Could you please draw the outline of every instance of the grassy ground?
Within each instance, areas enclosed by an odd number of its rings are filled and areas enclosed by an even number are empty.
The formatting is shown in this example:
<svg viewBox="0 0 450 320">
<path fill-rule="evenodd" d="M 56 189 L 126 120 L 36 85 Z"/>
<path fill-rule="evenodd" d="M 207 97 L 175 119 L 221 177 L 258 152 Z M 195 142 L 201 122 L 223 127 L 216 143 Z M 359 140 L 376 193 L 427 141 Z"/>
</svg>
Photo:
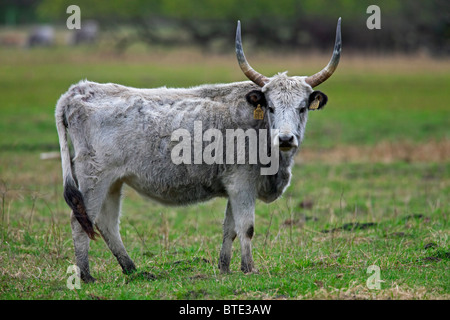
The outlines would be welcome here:
<svg viewBox="0 0 450 320">
<path fill-rule="evenodd" d="M 230 275 L 220 275 L 216 266 L 221 243 L 221 225 L 226 201 L 221 199 L 184 208 L 165 207 L 142 199 L 132 189 L 126 189 L 120 230 L 126 247 L 139 269 L 153 274 L 155 279 L 139 275 L 125 276 L 102 240 L 91 243 L 91 269 L 98 282 L 73 291 L 67 288 L 67 268 L 74 263 L 68 211 L 62 196 L 61 170 L 59 160 L 41 161 L 38 156 L 42 152 L 59 150 L 53 113 L 56 100 L 73 83 L 85 78 L 100 82 L 115 82 L 136 87 L 173 86 L 190 86 L 205 83 L 239 81 L 244 79 L 232 55 L 208 56 L 188 50 L 180 52 L 132 53 L 119 56 L 82 49 L 69 50 L 60 48 L 54 51 L 39 49 L 28 51 L 0 50 L 0 217 L 1 227 L 0 266 L 0 299 L 446 299 L 450 298 L 449 267 L 450 251 L 448 222 L 450 181 L 448 88 L 450 84 L 450 64 L 446 61 L 434 61 L 423 58 L 402 58 L 366 59 L 344 56 L 336 75 L 320 88 L 330 99 L 325 111 L 310 114 L 305 141 L 297 160 L 291 185 L 283 197 L 273 204 L 257 203 L 253 258 L 261 273 L 244 276 L 240 271 L 239 244 L 235 243 Z M 271 56 L 262 54 L 249 56 L 254 67 L 267 75 L 286 70 L 293 75 L 311 74 L 327 63 L 328 57 Z M 365 283 L 371 274 L 366 271 L 371 264 L 380 267 L 380 289 L 369 289 Z"/>
</svg>

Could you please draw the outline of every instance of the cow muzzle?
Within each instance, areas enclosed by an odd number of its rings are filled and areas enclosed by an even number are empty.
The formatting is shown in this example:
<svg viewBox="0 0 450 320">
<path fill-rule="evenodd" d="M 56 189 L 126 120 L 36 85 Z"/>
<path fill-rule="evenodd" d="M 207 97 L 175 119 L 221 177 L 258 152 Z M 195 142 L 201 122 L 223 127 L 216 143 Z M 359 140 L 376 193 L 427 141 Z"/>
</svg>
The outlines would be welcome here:
<svg viewBox="0 0 450 320">
<path fill-rule="evenodd" d="M 278 134 L 278 145 L 279 149 L 283 152 L 286 152 L 298 147 L 298 145 L 297 140 L 293 134 L 288 133 Z"/>
</svg>

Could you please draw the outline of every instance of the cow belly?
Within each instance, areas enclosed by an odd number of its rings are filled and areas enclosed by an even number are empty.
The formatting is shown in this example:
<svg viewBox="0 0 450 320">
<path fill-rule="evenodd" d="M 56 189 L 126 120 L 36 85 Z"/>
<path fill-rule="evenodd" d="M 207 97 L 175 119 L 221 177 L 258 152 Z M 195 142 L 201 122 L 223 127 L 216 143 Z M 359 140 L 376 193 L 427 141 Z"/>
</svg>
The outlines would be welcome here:
<svg viewBox="0 0 450 320">
<path fill-rule="evenodd" d="M 199 182 L 191 184 L 173 184 L 171 185 L 159 183 L 149 183 L 136 178 L 132 178 L 130 179 L 125 179 L 125 183 L 134 189 L 140 194 L 145 197 L 167 205 L 186 205 L 209 200 L 216 197 L 226 197 L 226 192 L 220 183 L 207 184 Z"/>
</svg>

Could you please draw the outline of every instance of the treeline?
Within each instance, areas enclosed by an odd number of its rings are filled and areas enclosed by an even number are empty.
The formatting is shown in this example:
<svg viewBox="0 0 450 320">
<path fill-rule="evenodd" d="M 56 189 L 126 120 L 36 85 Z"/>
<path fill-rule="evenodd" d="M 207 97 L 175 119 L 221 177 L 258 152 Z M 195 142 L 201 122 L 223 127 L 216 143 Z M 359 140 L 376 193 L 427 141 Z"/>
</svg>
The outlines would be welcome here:
<svg viewBox="0 0 450 320">
<path fill-rule="evenodd" d="M 341 16 L 344 49 L 369 52 L 394 52 L 413 53 L 425 51 L 433 55 L 450 55 L 450 2 L 446 0 L 387 0 L 377 1 L 355 0 L 261 0 L 254 1 L 236 0 L 116 0 L 103 1 L 81 0 L 3 0 L 0 10 L 4 10 L 13 3 L 22 3 L 23 11 L 33 9 L 37 21 L 64 23 L 68 16 L 66 9 L 69 5 L 76 4 L 81 8 L 81 19 L 94 19 L 99 22 L 102 30 L 112 31 L 127 25 L 132 32 L 117 39 L 117 45 L 124 48 L 137 41 L 154 44 L 171 45 L 196 45 L 209 48 L 229 42 L 233 37 L 237 19 L 241 20 L 246 42 L 259 47 L 275 48 L 328 50 L 333 40 L 337 19 Z M 380 17 L 381 29 L 367 29 L 366 22 L 370 15 L 367 11 L 368 6 L 374 4 L 380 7 L 381 13 Z"/>
</svg>

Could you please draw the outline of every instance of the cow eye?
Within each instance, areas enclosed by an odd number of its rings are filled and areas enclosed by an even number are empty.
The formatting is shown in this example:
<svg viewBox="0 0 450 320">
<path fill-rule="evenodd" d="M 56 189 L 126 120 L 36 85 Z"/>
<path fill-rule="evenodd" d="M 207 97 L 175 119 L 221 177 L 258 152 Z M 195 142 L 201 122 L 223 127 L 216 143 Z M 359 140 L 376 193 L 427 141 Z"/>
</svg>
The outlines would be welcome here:
<svg viewBox="0 0 450 320">
<path fill-rule="evenodd" d="M 299 109 L 299 113 L 304 113 L 306 111 L 306 107 L 303 107 Z"/>
<path fill-rule="evenodd" d="M 274 113 L 274 109 L 272 107 L 268 107 L 269 111 L 269 112 Z"/>
</svg>

